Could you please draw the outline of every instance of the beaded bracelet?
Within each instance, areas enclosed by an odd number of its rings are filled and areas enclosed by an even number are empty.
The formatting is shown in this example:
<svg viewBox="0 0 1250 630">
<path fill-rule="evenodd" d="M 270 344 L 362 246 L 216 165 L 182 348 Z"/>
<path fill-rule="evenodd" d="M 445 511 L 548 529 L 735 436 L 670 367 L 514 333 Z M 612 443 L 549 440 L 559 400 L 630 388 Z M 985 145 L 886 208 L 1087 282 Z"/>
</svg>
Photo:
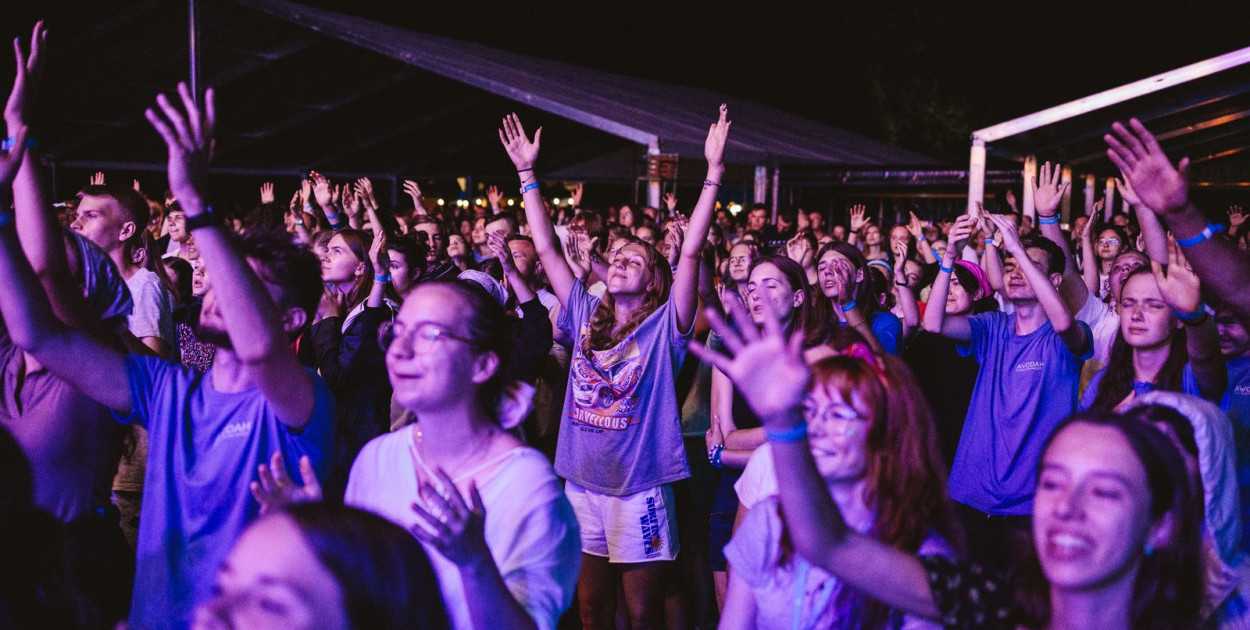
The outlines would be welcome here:
<svg viewBox="0 0 1250 630">
<path fill-rule="evenodd" d="M 1177 244 L 1183 247 L 1191 247 L 1199 244 L 1209 239 L 1217 233 L 1224 231 L 1225 227 L 1221 224 L 1209 224 L 1198 234 L 1189 238 L 1176 240 Z"/>
<path fill-rule="evenodd" d="M 709 186 L 716 187 L 720 187 L 721 183 L 720 182 L 716 182 L 712 180 L 704 180 L 703 184 L 705 187 Z"/>
<path fill-rule="evenodd" d="M 807 425 L 805 421 L 802 421 L 789 429 L 779 429 L 765 428 L 765 434 L 767 439 L 774 442 L 785 443 L 792 443 L 797 442 L 807 436 Z"/>
<path fill-rule="evenodd" d="M 723 469 L 723 464 L 721 460 L 722 454 L 724 450 L 724 444 L 715 444 L 709 452 L 708 456 L 709 464 L 717 469 Z"/>
</svg>

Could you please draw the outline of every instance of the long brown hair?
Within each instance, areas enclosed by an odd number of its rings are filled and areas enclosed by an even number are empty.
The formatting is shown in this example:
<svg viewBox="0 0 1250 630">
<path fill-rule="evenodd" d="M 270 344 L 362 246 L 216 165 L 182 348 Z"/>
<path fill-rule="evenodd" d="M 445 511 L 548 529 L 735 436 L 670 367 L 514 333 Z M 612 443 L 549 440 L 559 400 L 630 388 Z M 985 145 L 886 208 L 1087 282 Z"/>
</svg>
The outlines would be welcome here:
<svg viewBox="0 0 1250 630">
<path fill-rule="evenodd" d="M 844 400 L 859 399 L 872 410 L 866 445 L 867 457 L 865 502 L 876 514 L 870 533 L 872 538 L 910 554 L 915 554 L 926 539 L 935 533 L 943 538 L 950 548 L 961 555 L 964 548 L 963 531 L 946 490 L 946 468 L 938 448 L 936 430 L 930 410 L 912 373 L 903 361 L 895 357 L 878 357 L 868 360 L 840 354 L 812 364 L 813 377 L 809 392 L 817 388 L 840 393 Z M 889 624 L 892 609 L 851 589 L 844 589 L 836 603 L 838 610 L 858 610 L 856 628 L 886 628 Z"/>
<path fill-rule="evenodd" d="M 791 292 L 802 291 L 804 301 L 796 308 L 784 332 L 788 336 L 798 329 L 803 331 L 804 347 L 811 347 L 822 343 L 827 336 L 827 319 L 821 319 L 816 308 L 818 303 L 813 300 L 812 288 L 801 265 L 787 256 L 779 254 L 766 254 L 756 258 L 750 266 L 751 273 L 761 264 L 769 264 L 777 268 L 790 284 Z"/>
<path fill-rule="evenodd" d="M 1090 409 L 1097 411 L 1112 411 L 1133 391 L 1136 374 L 1133 362 L 1134 349 L 1124 340 L 1122 332 L 1117 330 L 1111 348 L 1110 355 L 1095 397 Z M 1156 389 L 1181 392 L 1184 368 L 1188 362 L 1187 332 L 1184 328 L 1170 330 L 1169 355 L 1152 383 Z M 1126 275 L 1122 286 L 1126 286 L 1131 279 L 1143 274 L 1149 281 L 1154 281 L 1150 267 L 1140 267 Z"/>
<path fill-rule="evenodd" d="M 364 264 L 364 271 L 355 279 L 350 288 L 345 292 L 347 308 L 351 309 L 364 301 L 371 291 L 374 280 L 374 269 L 368 253 L 370 242 L 368 235 L 363 230 L 345 229 L 334 233 L 343 239 L 355 258 Z"/>
<path fill-rule="evenodd" d="M 667 261 L 652 245 L 634 237 L 629 237 L 627 245 L 637 245 L 643 249 L 648 269 L 652 276 L 651 282 L 652 288 L 648 290 L 640 308 L 632 313 L 629 318 L 618 326 L 615 314 L 615 301 L 611 293 L 605 292 L 589 321 L 589 333 L 583 347 L 583 352 L 588 360 L 592 359 L 592 352 L 610 349 L 625 340 L 649 316 L 654 312 L 668 299 L 673 280 L 672 271 Z"/>
</svg>

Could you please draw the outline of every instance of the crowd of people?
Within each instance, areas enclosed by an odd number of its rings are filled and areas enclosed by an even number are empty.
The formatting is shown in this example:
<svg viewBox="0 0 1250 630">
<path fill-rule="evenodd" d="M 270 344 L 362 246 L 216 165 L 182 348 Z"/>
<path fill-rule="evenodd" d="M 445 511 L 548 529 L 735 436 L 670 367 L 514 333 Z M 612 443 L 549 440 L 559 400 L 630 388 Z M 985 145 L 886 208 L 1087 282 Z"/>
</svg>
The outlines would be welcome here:
<svg viewBox="0 0 1250 630">
<path fill-rule="evenodd" d="M 1216 223 L 1190 200 L 1187 161 L 1172 162 L 1140 121 L 1112 125 L 1105 138 L 1129 214 L 1099 202 L 1092 215 L 1061 224 L 1062 168 L 1046 163 L 1030 186 L 1037 221 L 1017 210 L 1013 194 L 952 219 L 877 224 L 864 206 L 851 206 L 844 226 L 825 213 L 751 206 L 743 221 L 718 204 L 732 122 L 724 104 L 708 130 L 701 195 L 689 208 L 667 194 L 662 208 L 584 204 L 581 184 L 567 208 L 548 206 L 541 182 L 542 128 L 529 133 L 515 113 L 499 121 L 499 142 L 517 172 L 517 197 L 489 187 L 489 207 L 442 207 L 407 181 L 408 204 L 379 205 L 368 179 L 336 182 L 313 171 L 281 205 L 271 182 L 243 204 L 214 199 L 208 185 L 216 119 L 214 91 L 161 94 L 144 114 L 168 149 L 168 191 L 156 195 L 97 176 L 65 204 L 52 203 L 40 169 L 36 94 L 47 60 L 46 29 L 36 24 L 28 47 L 16 44 L 17 76 L 5 108 L 0 182 L 0 627 L 173 629 L 610 628 L 1168 628 L 1250 628 L 1250 336 L 1250 224 L 1238 206 Z"/>
</svg>

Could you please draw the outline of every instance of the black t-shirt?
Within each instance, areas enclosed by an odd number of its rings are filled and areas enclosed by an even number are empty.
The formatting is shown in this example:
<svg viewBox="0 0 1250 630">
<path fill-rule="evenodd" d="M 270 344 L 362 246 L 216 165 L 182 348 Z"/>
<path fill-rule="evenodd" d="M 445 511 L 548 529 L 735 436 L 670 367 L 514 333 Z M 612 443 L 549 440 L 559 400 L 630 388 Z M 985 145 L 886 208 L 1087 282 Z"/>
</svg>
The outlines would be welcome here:
<svg viewBox="0 0 1250 630">
<path fill-rule="evenodd" d="M 921 556 L 920 560 L 925 569 L 934 602 L 940 613 L 942 626 L 949 630 L 1014 630 L 1018 625 L 1021 614 L 1015 599 L 1015 589 L 1011 580 L 984 569 L 979 565 L 954 562 L 946 557 L 935 556 Z"/>
<path fill-rule="evenodd" d="M 937 429 L 941 450 L 948 467 L 952 464 L 971 399 L 979 368 L 975 358 L 960 356 L 957 350 L 958 342 L 943 336 L 921 331 L 912 341 L 904 356 L 931 408 Z"/>
</svg>

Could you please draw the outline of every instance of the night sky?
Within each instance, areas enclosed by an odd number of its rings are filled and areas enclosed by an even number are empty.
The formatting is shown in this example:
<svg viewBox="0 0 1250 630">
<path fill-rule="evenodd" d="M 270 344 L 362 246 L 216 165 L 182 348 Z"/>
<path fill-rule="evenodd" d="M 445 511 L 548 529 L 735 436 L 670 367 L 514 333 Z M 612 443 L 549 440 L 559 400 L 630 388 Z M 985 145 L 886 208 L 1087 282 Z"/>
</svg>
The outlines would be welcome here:
<svg viewBox="0 0 1250 630">
<path fill-rule="evenodd" d="M 697 86 L 756 100 L 958 164 L 966 161 L 969 131 L 1250 44 L 1250 2 L 1166 3 L 1093 2 L 1081 3 L 951 2 L 941 3 L 888 2 L 730 3 L 688 2 L 585 3 L 542 0 L 510 3 L 349 0 L 309 0 L 309 4 L 424 31 L 645 78 Z M 25 33 L 36 16 L 49 16 L 54 36 L 59 23 L 90 23 L 135 4 L 116 0 L 12 2 L 0 17 L 0 31 L 8 36 Z"/>
</svg>

